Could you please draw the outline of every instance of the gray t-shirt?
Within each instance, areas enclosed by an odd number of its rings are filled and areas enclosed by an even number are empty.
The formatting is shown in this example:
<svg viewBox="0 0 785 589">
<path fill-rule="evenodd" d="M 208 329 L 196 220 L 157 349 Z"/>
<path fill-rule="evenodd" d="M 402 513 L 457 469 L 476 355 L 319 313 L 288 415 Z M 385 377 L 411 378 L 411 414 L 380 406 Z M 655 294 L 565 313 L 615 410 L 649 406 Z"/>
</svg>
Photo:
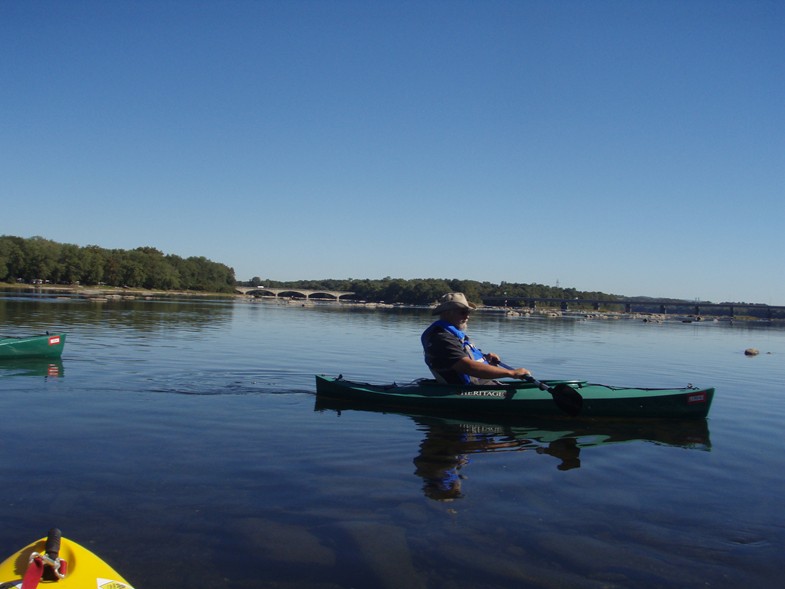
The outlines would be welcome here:
<svg viewBox="0 0 785 589">
<path fill-rule="evenodd" d="M 422 340 L 426 363 L 436 378 L 448 384 L 466 384 L 465 375 L 452 369 L 456 362 L 467 356 L 471 357 L 470 353 L 464 348 L 463 343 L 458 337 L 441 326 L 433 324 L 423 333 Z M 492 384 L 493 380 L 480 379 L 469 376 L 471 383 L 476 384 Z"/>
</svg>

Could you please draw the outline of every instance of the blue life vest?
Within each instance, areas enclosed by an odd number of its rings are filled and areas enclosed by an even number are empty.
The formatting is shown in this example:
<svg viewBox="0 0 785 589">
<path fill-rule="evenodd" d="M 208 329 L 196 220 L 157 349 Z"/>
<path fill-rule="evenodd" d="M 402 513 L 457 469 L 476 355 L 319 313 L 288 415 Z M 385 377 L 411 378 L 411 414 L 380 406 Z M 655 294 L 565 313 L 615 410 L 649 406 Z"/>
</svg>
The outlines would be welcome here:
<svg viewBox="0 0 785 589">
<path fill-rule="evenodd" d="M 421 340 L 424 349 L 426 349 L 426 336 L 435 328 L 442 328 L 455 336 L 460 342 L 467 356 L 476 361 L 487 363 L 487 361 L 480 349 L 474 346 L 467 335 L 452 324 L 443 320 L 437 320 L 422 333 Z M 434 369 L 426 353 L 425 360 L 435 377 L 440 378 L 440 376 Z M 460 374 L 464 384 L 470 384 L 473 382 L 471 377 L 467 374 Z"/>
</svg>

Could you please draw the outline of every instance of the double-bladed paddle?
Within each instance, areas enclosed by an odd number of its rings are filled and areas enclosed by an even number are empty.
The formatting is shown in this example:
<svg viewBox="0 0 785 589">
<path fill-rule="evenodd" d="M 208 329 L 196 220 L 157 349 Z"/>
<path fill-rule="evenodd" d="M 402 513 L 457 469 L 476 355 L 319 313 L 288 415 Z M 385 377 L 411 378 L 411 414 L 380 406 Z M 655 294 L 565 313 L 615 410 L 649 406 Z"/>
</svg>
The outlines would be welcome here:
<svg viewBox="0 0 785 589">
<path fill-rule="evenodd" d="M 553 386 L 549 386 L 537 380 L 529 374 L 520 380 L 533 384 L 541 390 L 545 391 L 551 394 L 556 405 L 564 412 L 571 416 L 575 416 L 579 414 L 582 408 L 583 400 L 582 396 L 576 390 L 565 383 L 560 383 Z M 514 368 L 499 361 L 498 365 L 505 369 L 514 370 Z"/>
</svg>

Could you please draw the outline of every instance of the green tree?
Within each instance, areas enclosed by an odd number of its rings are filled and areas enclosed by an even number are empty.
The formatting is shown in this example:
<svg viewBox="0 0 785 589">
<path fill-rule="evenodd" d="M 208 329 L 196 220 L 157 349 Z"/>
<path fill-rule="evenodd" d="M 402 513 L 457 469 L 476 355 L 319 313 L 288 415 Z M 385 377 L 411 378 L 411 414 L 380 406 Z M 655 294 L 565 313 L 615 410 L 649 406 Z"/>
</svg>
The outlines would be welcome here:
<svg viewBox="0 0 785 589">
<path fill-rule="evenodd" d="M 137 250 L 126 252 L 121 256 L 121 263 L 120 274 L 122 282 L 122 286 L 137 288 L 143 287 L 146 279 L 146 257 L 144 253 Z"/>
<path fill-rule="evenodd" d="M 29 281 L 36 279 L 47 280 L 51 280 L 56 279 L 57 261 L 59 257 L 59 252 L 60 246 L 54 242 L 47 240 L 42 237 L 37 236 L 27 240 L 27 253 L 24 277 Z"/>
<path fill-rule="evenodd" d="M 82 275 L 80 279 L 80 283 L 96 285 L 104 281 L 104 268 L 107 261 L 106 251 L 94 245 L 89 245 L 82 250 L 83 261 L 82 270 Z"/>
<path fill-rule="evenodd" d="M 123 263 L 123 251 L 115 249 L 107 252 L 103 273 L 106 284 L 113 286 L 123 286 L 123 281 L 122 271 Z"/>
<path fill-rule="evenodd" d="M 23 275 L 25 264 L 25 252 L 26 246 L 22 238 L 10 236 L 2 236 L 0 239 L 0 280 L 14 281 Z"/>
<path fill-rule="evenodd" d="M 69 282 L 67 283 L 82 282 L 85 273 L 84 270 L 85 257 L 82 248 L 72 244 L 63 244 L 60 249 L 60 256 L 58 262 L 59 269 L 58 270 L 57 282 Z"/>
</svg>

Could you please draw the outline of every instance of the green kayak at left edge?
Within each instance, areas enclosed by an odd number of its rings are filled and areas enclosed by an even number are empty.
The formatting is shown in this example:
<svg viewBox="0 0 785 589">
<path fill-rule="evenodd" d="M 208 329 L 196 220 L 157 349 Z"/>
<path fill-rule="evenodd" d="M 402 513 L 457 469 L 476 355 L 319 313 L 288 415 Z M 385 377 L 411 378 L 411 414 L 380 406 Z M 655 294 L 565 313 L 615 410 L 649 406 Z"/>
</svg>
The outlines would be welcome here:
<svg viewBox="0 0 785 589">
<path fill-rule="evenodd" d="M 0 361 L 8 359 L 39 358 L 59 358 L 63 351 L 66 339 L 66 333 L 48 333 L 44 334 L 22 337 L 0 336 Z"/>
</svg>

